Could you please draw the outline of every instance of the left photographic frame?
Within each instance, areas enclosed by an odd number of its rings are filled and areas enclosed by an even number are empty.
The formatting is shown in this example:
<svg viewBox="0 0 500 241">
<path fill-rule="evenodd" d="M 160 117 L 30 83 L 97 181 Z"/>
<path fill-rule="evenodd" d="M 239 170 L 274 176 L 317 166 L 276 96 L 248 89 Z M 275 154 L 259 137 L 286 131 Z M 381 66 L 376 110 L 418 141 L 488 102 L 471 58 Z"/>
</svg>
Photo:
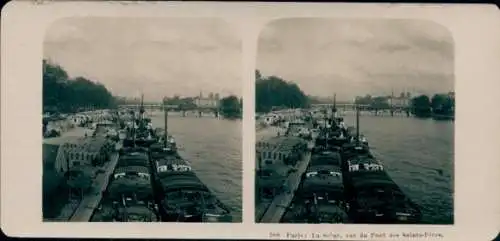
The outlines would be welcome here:
<svg viewBox="0 0 500 241">
<path fill-rule="evenodd" d="M 44 222 L 60 221 L 65 222 L 242 222 L 242 136 L 241 39 L 226 21 L 214 18 L 138 18 L 116 17 L 72 17 L 57 20 L 48 27 L 43 44 L 43 126 L 43 160 L 42 210 Z"/>
</svg>

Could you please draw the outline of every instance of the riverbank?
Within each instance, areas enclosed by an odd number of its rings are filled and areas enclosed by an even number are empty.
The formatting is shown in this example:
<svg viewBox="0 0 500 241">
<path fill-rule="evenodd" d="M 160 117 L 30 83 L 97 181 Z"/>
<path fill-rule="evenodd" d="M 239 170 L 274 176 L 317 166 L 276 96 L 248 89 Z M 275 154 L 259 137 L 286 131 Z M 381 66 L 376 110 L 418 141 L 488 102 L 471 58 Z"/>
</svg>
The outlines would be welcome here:
<svg viewBox="0 0 500 241">
<path fill-rule="evenodd" d="M 84 218 L 88 216 L 88 209 L 94 209 L 88 205 L 96 202 L 94 201 L 85 201 L 89 195 L 100 200 L 97 193 L 86 193 L 83 199 L 75 195 L 71 195 L 71 189 L 67 183 L 67 179 L 64 175 L 63 170 L 56 169 L 56 163 L 58 156 L 62 154 L 59 147 L 66 143 L 74 143 L 78 140 L 86 137 L 91 138 L 93 130 L 82 127 L 75 127 L 65 132 L 58 137 L 45 138 L 42 145 L 43 159 L 43 208 L 42 212 L 44 221 L 69 221 L 78 209 L 82 210 L 82 205 L 85 206 L 86 213 L 79 215 Z M 99 173 L 111 170 L 108 162 L 103 166 L 93 166 L 93 170 L 97 175 L 91 186 L 92 189 L 102 189 L 104 181 L 100 180 L 110 177 Z"/>
<path fill-rule="evenodd" d="M 285 183 L 287 190 L 278 194 L 269 203 L 269 199 L 266 203 L 263 203 L 263 205 L 257 204 L 257 208 L 258 207 L 266 211 L 258 210 L 259 216 L 256 216 L 256 222 L 263 223 L 279 223 L 283 216 L 286 212 L 291 203 L 300 184 L 302 175 L 306 170 L 309 164 L 311 156 L 311 152 L 306 152 L 302 157 L 302 158 L 293 169 L 297 171 L 289 173 L 286 179 Z M 310 149 L 314 145 L 312 141 L 307 144 Z"/>
<path fill-rule="evenodd" d="M 42 151 L 43 171 L 42 175 L 43 183 L 43 191 L 42 212 L 44 221 L 67 221 L 71 216 L 79 203 L 77 200 L 72 200 L 69 195 L 70 191 L 66 183 L 66 178 L 58 172 L 55 167 L 56 158 L 60 147 L 62 144 L 70 142 L 78 138 L 84 137 L 88 129 L 80 127 L 75 127 L 63 133 L 58 137 L 44 138 L 42 145 Z"/>
<path fill-rule="evenodd" d="M 104 172 L 99 173 L 93 181 L 92 190 L 85 195 L 76 209 L 70 219 L 71 222 L 86 222 L 90 221 L 102 198 L 103 193 L 106 189 L 111 178 L 111 175 L 115 169 L 118 162 L 119 157 L 118 153 L 113 153 L 110 158 L 110 161 L 105 164 L 103 168 L 100 169 Z"/>
</svg>

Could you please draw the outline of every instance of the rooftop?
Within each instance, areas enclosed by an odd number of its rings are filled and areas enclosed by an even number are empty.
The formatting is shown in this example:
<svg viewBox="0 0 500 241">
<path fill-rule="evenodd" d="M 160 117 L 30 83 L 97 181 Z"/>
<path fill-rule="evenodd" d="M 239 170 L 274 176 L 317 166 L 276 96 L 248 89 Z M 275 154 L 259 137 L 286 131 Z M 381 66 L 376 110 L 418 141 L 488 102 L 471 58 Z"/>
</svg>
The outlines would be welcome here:
<svg viewBox="0 0 500 241">
<path fill-rule="evenodd" d="M 283 136 L 279 136 L 277 137 L 273 137 L 269 139 L 262 141 L 257 142 L 257 150 L 260 151 L 278 151 L 283 152 L 290 151 L 298 144 L 304 143 L 306 142 L 302 139 L 298 137 Z"/>
</svg>

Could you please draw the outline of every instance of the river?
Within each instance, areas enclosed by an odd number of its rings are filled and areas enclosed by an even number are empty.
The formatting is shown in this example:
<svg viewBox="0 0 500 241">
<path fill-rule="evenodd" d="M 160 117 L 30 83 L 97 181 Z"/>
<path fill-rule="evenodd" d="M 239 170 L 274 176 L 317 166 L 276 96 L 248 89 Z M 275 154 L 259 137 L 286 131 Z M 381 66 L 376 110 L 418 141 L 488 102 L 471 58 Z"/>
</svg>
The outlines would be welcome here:
<svg viewBox="0 0 500 241">
<path fill-rule="evenodd" d="M 233 215 L 233 222 L 241 222 L 242 217 L 242 120 L 229 120 L 206 117 L 198 118 L 193 116 L 183 117 L 178 115 L 172 116 L 169 115 L 168 122 L 168 130 L 175 138 L 178 144 L 180 155 L 191 163 L 194 170 L 198 176 L 214 193 L 223 203 L 231 208 Z M 164 126 L 164 116 L 160 113 L 155 113 L 150 116 L 154 128 Z"/>
<path fill-rule="evenodd" d="M 360 116 L 360 130 L 367 138 L 371 147 L 373 154 L 383 162 L 388 173 L 393 179 L 410 198 L 422 207 L 423 217 L 422 222 L 428 224 L 453 224 L 454 166 L 454 121 L 438 121 L 430 119 L 424 119 L 401 117 Z M 256 136 L 256 140 L 274 135 L 275 129 L 265 129 L 258 132 Z M 347 114 L 344 118 L 347 125 L 355 126 L 355 115 Z"/>
</svg>

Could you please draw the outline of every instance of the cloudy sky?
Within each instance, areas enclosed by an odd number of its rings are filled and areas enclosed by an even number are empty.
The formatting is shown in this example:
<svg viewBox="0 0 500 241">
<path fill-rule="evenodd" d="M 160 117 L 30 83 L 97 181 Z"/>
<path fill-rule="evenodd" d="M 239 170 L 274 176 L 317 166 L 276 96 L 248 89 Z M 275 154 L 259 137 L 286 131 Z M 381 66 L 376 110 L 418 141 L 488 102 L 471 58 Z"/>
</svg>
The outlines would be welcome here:
<svg viewBox="0 0 500 241">
<path fill-rule="evenodd" d="M 414 93 L 432 94 L 438 92 L 447 92 L 453 90 L 454 81 L 453 70 L 454 53 L 452 36 L 445 28 L 432 22 L 417 20 L 376 20 L 290 19 L 271 21 L 259 35 L 257 67 L 263 75 L 275 75 L 297 83 L 306 94 L 329 97 L 335 92 L 339 100 L 352 100 L 355 96 L 368 94 L 377 95 L 390 95 L 393 89 L 396 95 L 405 90 Z"/>
<path fill-rule="evenodd" d="M 241 41 L 239 35 L 232 26 L 220 20 L 214 19 L 176 19 L 172 18 L 154 19 L 119 18 L 94 18 L 76 18 L 60 20 L 51 25 L 47 31 L 44 46 L 44 57 L 62 66 L 72 77 L 81 76 L 103 83 L 115 95 L 137 97 L 143 92 L 146 100 L 159 100 L 166 96 L 172 96 L 176 94 L 183 96 L 194 96 L 203 91 L 205 97 L 210 92 L 219 93 L 223 95 L 234 94 L 241 96 L 242 90 Z"/>
</svg>

